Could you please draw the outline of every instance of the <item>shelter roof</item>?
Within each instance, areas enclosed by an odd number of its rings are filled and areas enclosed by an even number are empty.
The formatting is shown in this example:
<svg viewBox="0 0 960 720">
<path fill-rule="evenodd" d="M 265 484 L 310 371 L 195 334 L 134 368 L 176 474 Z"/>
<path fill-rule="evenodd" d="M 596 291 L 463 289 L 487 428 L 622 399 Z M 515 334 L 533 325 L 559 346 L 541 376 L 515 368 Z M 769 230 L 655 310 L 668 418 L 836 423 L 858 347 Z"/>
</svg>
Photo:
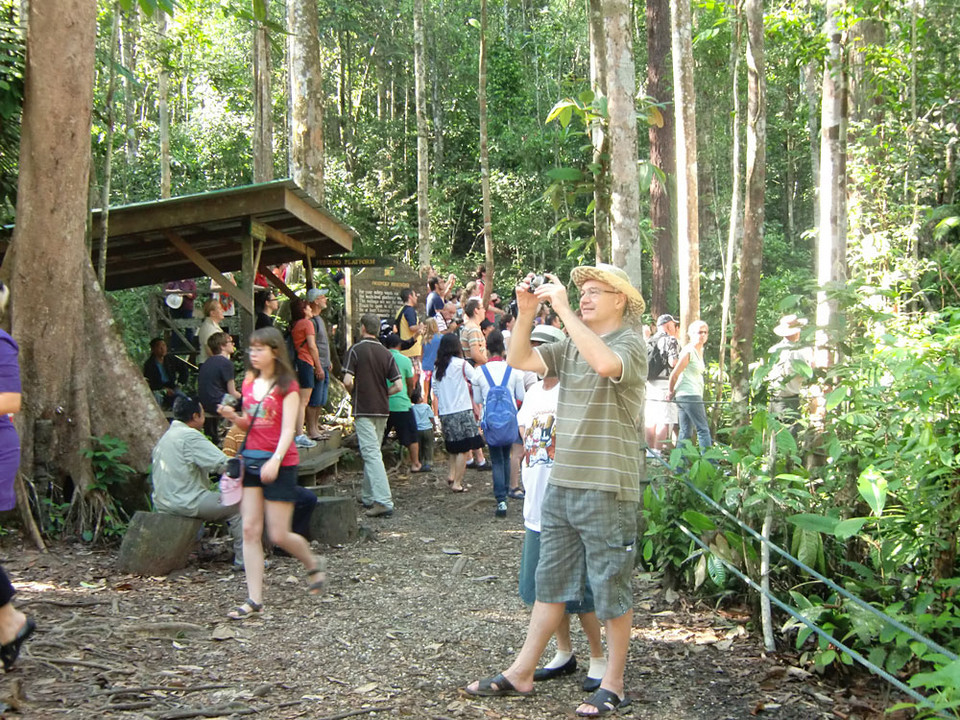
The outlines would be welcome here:
<svg viewBox="0 0 960 720">
<path fill-rule="evenodd" d="M 190 249 L 222 272 L 240 270 L 243 263 L 243 239 L 253 235 L 256 266 L 325 257 L 351 251 L 357 233 L 330 215 L 291 179 L 110 208 L 105 290 L 115 290 L 206 275 L 190 257 Z M 94 210 L 91 256 L 96 266 L 100 244 L 100 210 Z"/>
</svg>

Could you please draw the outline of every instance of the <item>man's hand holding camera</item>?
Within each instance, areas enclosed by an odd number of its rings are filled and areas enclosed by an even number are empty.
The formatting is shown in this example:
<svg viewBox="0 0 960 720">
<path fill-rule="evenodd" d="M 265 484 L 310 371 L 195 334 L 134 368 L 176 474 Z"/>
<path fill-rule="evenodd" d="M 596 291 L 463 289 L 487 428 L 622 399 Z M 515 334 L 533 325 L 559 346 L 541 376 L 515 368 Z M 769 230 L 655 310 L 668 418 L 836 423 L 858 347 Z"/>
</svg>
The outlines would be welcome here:
<svg viewBox="0 0 960 720">
<path fill-rule="evenodd" d="M 535 312 L 540 302 L 548 302 L 558 314 L 570 309 L 565 286 L 561 282 L 555 275 L 548 273 L 539 275 L 530 272 L 518 286 L 517 298 L 518 312 Z"/>
</svg>

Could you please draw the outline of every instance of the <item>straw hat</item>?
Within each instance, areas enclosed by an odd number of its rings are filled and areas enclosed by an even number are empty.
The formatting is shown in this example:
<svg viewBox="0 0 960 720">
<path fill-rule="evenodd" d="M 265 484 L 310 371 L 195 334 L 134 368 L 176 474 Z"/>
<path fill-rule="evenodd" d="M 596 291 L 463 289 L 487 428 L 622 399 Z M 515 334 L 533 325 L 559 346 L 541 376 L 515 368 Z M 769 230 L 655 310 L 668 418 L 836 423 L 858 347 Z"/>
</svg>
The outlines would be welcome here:
<svg viewBox="0 0 960 720">
<path fill-rule="evenodd" d="M 774 328 L 773 332 L 780 337 L 789 337 L 800 332 L 805 325 L 809 322 L 804 318 L 799 318 L 796 314 L 784 315 L 780 320 L 778 325 Z"/>
<path fill-rule="evenodd" d="M 593 280 L 610 285 L 618 292 L 625 294 L 627 298 L 626 314 L 638 317 L 645 311 L 645 303 L 639 292 L 632 285 L 625 271 L 612 265 L 604 263 L 599 263 L 595 266 L 581 266 L 573 269 L 570 277 L 579 289 L 587 280 Z"/>
</svg>

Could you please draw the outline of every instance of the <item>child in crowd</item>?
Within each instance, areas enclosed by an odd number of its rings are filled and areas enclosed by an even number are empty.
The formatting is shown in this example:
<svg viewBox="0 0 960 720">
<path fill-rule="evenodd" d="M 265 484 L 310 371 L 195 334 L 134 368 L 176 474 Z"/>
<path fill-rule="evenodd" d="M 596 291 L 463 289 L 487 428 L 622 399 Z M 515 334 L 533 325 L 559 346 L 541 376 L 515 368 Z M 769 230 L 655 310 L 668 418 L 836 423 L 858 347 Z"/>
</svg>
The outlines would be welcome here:
<svg viewBox="0 0 960 720">
<path fill-rule="evenodd" d="M 431 470 L 434 457 L 435 431 L 435 419 L 432 409 L 421 391 L 420 387 L 415 387 L 411 400 L 414 404 L 412 408 L 416 421 L 419 439 L 420 455 L 422 466 L 420 471 L 425 472 Z"/>
</svg>

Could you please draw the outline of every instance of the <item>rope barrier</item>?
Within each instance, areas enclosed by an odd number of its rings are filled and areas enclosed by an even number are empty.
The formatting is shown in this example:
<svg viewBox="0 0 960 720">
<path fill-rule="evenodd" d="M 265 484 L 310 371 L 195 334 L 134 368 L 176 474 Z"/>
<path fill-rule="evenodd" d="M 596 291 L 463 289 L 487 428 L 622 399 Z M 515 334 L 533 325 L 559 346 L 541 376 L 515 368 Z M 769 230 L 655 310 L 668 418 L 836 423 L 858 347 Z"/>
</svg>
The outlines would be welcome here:
<svg viewBox="0 0 960 720">
<path fill-rule="evenodd" d="M 849 647 L 803 616 L 771 593 L 766 593 L 750 578 L 741 572 L 733 565 L 718 555 L 713 555 L 728 569 L 748 585 L 759 593 L 768 597 L 773 603 L 814 632 L 835 646 L 872 672 L 878 675 L 915 700 L 921 705 L 931 710 L 939 717 L 946 718 L 951 717 L 941 712 L 925 697 L 918 692 L 873 663 L 856 651 Z M 678 528 L 688 536 L 691 540 L 705 551 L 710 552 L 710 548 L 687 528 L 679 522 L 675 522 Z"/>
<path fill-rule="evenodd" d="M 932 640 L 918 633 L 901 622 L 871 605 L 810 567 L 741 521 L 707 495 L 685 478 L 681 478 L 684 484 L 708 504 L 738 525 L 755 539 L 768 546 L 789 561 L 805 572 L 809 574 L 858 606 L 938 653 L 942 654 L 952 661 L 960 659 L 955 653 Z M 673 473 L 672 469 L 661 459 L 661 463 Z M 675 473 L 674 477 L 681 477 Z"/>
<path fill-rule="evenodd" d="M 680 480 L 709 506 L 717 510 L 756 540 L 776 551 L 779 555 L 841 595 L 854 604 L 934 651 L 953 661 L 960 659 L 956 654 L 929 638 L 918 633 L 901 622 L 863 600 L 807 565 L 747 525 L 710 497 L 666 463 L 661 456 L 653 456 L 667 471 L 668 475 Z M 710 553 L 726 567 L 750 587 L 766 597 L 791 616 L 847 654 L 870 671 L 878 675 L 941 717 L 951 717 L 941 713 L 929 700 L 822 629 L 771 593 L 765 591 L 755 582 L 722 557 L 716 554 L 687 528 L 675 519 L 676 526 L 694 541 L 697 546 Z"/>
</svg>

